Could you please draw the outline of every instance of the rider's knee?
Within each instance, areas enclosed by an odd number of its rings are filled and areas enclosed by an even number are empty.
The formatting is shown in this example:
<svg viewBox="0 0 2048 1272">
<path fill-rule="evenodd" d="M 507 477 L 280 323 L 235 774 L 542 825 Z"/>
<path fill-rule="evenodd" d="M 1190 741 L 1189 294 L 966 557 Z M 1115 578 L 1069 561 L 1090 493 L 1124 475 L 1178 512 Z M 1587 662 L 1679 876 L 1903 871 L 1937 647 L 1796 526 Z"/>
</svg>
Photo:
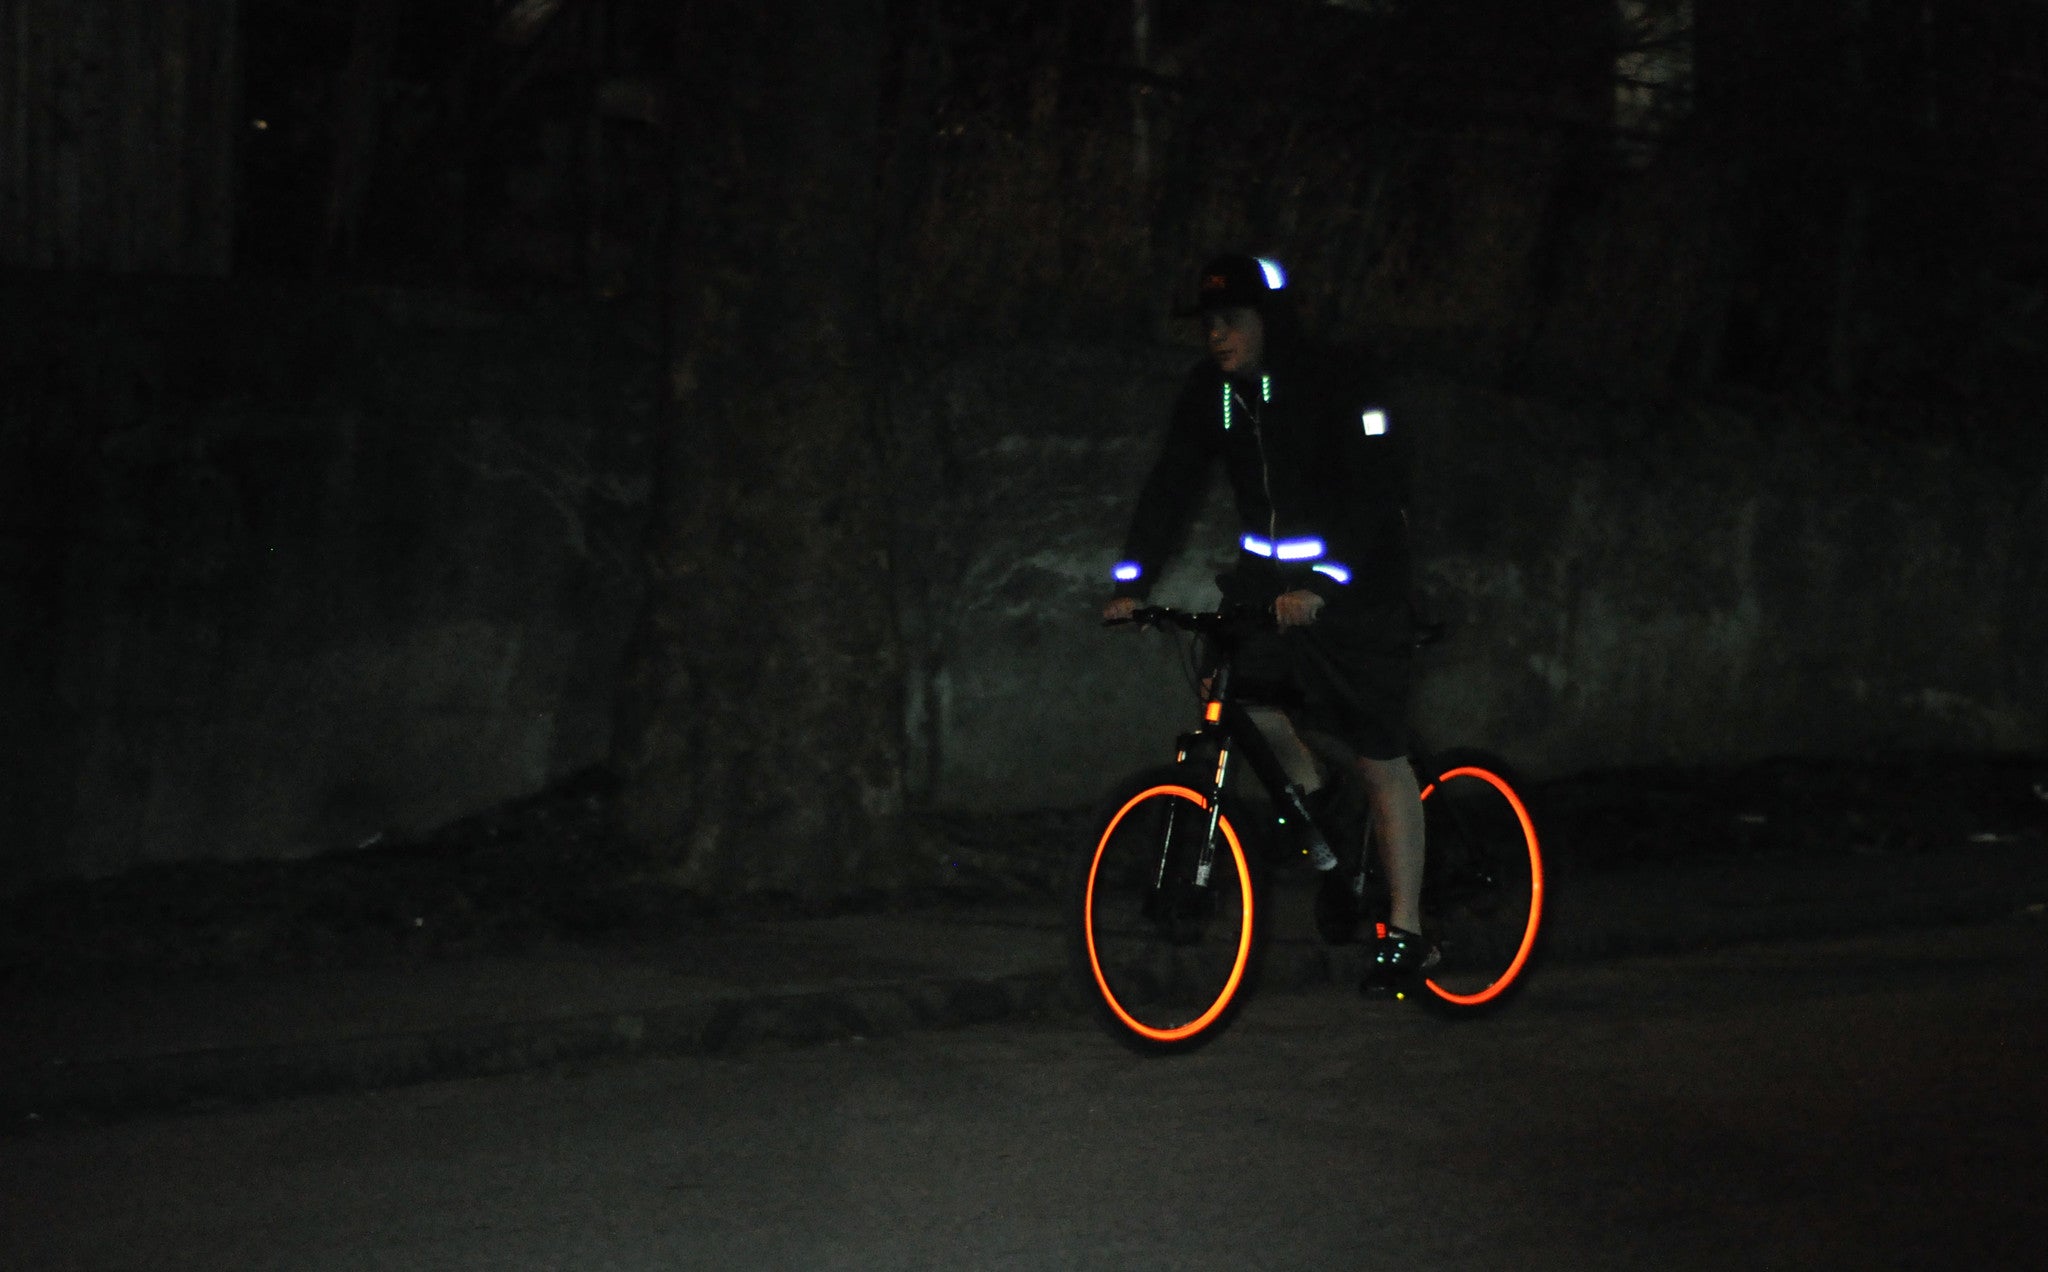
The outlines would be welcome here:
<svg viewBox="0 0 2048 1272">
<path fill-rule="evenodd" d="M 1373 789 L 1404 790 L 1415 785 L 1414 775 L 1406 757 L 1397 757 L 1390 759 L 1378 759 L 1361 756 L 1356 761 L 1355 767 L 1363 781 Z"/>
</svg>

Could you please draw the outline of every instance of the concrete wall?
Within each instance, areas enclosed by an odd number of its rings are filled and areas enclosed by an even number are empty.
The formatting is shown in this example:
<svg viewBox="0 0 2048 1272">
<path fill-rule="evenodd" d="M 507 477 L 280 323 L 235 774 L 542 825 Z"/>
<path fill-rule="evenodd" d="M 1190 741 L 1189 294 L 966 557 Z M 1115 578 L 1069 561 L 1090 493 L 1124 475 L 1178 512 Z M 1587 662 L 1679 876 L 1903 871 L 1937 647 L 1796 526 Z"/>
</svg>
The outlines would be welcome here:
<svg viewBox="0 0 2048 1272">
<path fill-rule="evenodd" d="M 1859 754 L 1907 749 L 2040 750 L 2043 736 L 2045 479 L 2039 462 L 2004 471 L 1899 429 L 1881 440 L 1839 424 L 1750 418 L 1733 411 L 1674 406 L 1652 411 L 1567 412 L 1438 385 L 1416 393 L 1417 414 L 1435 423 L 1422 501 L 1425 584 L 1463 633 L 1426 678 L 1418 709 L 1437 735 L 1484 740 L 1540 773 L 1610 765 L 1752 759 L 1777 754 Z"/>
<path fill-rule="evenodd" d="M 634 548 L 643 484 L 647 371 L 618 322 L 585 308 L 384 292 L 310 296 L 303 290 L 173 283 L 121 287 L 79 280 L 14 284 L 0 301 L 9 329 L 0 471 L 0 597 L 7 669 L 0 688 L 0 883 L 53 874 L 97 874 L 160 860 L 298 855 L 433 826 L 602 759 L 609 740 L 613 674 L 637 604 Z"/>
<path fill-rule="evenodd" d="M 1880 437 L 1827 421 L 1757 418 L 1732 409 L 1548 405 L 1434 380 L 1401 385 L 1393 414 L 1418 440 L 1416 531 L 1421 592 L 1452 635 L 1422 659 L 1414 719 L 1425 746 L 1483 745 L 1536 777 L 1603 767 L 1934 749 L 2048 751 L 2048 474 L 2037 459 L 1997 464 L 1896 425 Z M 943 804 L 1084 803 L 1114 774 L 1159 760 L 1193 709 L 1167 637 L 1106 635 L 1090 622 L 1187 350 L 1140 353 L 1008 352 L 936 373 L 930 394 L 960 475 L 945 496 L 973 553 L 938 592 L 944 613 L 933 681 L 936 793 Z M 1200 604 L 1234 537 L 1228 510 L 1216 498 L 1163 598 Z"/>
<path fill-rule="evenodd" d="M 645 496 L 652 332 L 628 316 L 574 304 L 397 292 L 324 293 L 223 285 L 13 279 L 0 296 L 0 885 L 183 858 L 289 856 L 422 829 L 539 788 L 604 756 L 621 649 L 638 602 L 634 547 Z M 1994 463 L 1892 429 L 1882 439 L 1817 421 L 1765 420 L 1730 410 L 1545 405 L 1436 381 L 1409 380 L 1393 405 L 1421 448 L 1416 528 L 1425 594 L 1454 634 L 1424 660 L 1416 717 L 1426 742 L 1482 744 L 1537 776 L 1604 766 L 1930 748 L 2042 752 L 2048 642 L 2048 486 L 2038 457 Z M 1004 809 L 1085 804 L 1119 773 L 1160 760 L 1193 713 L 1175 642 L 1157 634 L 1103 632 L 1095 621 L 1130 504 L 1191 348 L 1043 345 L 936 356 L 896 379 L 890 409 L 903 469 L 902 611 L 919 669 L 908 702 L 921 793 L 942 806 Z M 1200 605 L 1234 538 L 1220 484 L 1161 598 Z"/>
</svg>

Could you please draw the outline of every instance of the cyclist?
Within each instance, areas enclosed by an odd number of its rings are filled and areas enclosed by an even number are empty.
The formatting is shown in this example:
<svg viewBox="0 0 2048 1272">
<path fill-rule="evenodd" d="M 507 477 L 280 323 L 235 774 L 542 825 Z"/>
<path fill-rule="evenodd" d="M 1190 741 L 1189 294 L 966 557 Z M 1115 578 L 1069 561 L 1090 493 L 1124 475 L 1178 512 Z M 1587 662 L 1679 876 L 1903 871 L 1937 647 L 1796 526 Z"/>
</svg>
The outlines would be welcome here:
<svg viewBox="0 0 2048 1272">
<path fill-rule="evenodd" d="M 1287 293 L 1284 270 L 1271 258 L 1227 254 L 1210 261 L 1199 276 L 1197 312 L 1209 355 L 1191 369 L 1173 408 L 1164 445 L 1140 492 L 1104 618 L 1128 619 L 1182 544 L 1218 461 L 1228 475 L 1241 525 L 1236 566 L 1217 580 L 1226 600 L 1271 607 L 1276 628 L 1253 637 L 1236 664 L 1239 684 L 1285 705 L 1294 725 L 1333 736 L 1347 747 L 1371 805 L 1389 897 L 1389 919 L 1362 987 L 1372 992 L 1433 964 L 1437 955 L 1420 934 L 1419 900 L 1425 851 L 1420 793 L 1406 754 L 1412 634 L 1406 525 L 1407 445 L 1403 423 L 1392 419 L 1371 370 L 1338 359 L 1309 343 Z M 1314 793 L 1320 782 L 1313 759 L 1285 716 L 1261 722 L 1303 793 Z M 1335 864 L 1326 851 L 1317 865 Z"/>
</svg>

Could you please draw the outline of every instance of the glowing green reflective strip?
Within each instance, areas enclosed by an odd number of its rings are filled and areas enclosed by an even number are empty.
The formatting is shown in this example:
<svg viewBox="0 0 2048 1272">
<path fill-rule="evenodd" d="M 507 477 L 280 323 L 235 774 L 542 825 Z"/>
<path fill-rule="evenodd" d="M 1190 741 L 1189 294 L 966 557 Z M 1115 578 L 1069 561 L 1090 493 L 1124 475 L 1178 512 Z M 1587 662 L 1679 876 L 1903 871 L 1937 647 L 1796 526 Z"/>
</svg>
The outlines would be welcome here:
<svg viewBox="0 0 2048 1272">
<path fill-rule="evenodd" d="M 1230 382 L 1226 379 L 1222 387 L 1222 426 L 1225 431 L 1229 430 L 1232 424 L 1234 391 Z M 1270 374 L 1261 374 L 1261 396 L 1263 402 L 1270 402 L 1272 398 L 1272 382 Z"/>
</svg>

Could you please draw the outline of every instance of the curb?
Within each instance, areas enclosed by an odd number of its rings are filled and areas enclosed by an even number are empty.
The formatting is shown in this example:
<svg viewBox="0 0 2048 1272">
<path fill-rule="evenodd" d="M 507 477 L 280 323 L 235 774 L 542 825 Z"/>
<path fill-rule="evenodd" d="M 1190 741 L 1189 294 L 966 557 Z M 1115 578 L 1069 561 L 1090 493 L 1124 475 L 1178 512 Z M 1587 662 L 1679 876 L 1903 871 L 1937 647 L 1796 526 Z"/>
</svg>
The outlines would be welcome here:
<svg viewBox="0 0 2048 1272">
<path fill-rule="evenodd" d="M 1062 967 L 993 977 L 937 978 L 827 990 L 732 996 L 640 1011 L 591 1014 L 297 1044 L 225 1048 L 68 1065 L 0 1076 L 0 1138 L 74 1120 L 104 1120 L 237 1106 L 298 1096 L 365 1091 L 436 1081 L 506 1075 L 564 1065 L 653 1056 L 726 1055 L 983 1024 L 1030 1014 L 1084 1012 L 1091 1006 Z M 1604 925 L 1546 930 L 1539 957 L 1565 964 L 1693 953 L 1762 941 L 1853 936 L 2043 916 L 2043 906 L 1989 893 L 1864 908 L 1799 904 L 1725 916 L 1705 928 Z M 1264 955 L 1259 992 L 1285 992 L 1358 979 L 1364 964 L 1363 946 L 1329 947 L 1310 937 L 1271 940 Z"/>
<path fill-rule="evenodd" d="M 1033 972 L 990 978 L 952 978 L 835 990 L 734 997 L 634 1012 L 596 1014 L 299 1044 L 225 1048 L 50 1067 L 0 1080 L 0 1135 L 70 1119 L 110 1119 L 245 1104 L 305 1095 L 372 1090 L 434 1081 L 505 1075 L 561 1065 L 648 1056 L 730 1054 L 986 1023 L 1046 1008 L 1062 998 L 1063 973 Z"/>
</svg>

